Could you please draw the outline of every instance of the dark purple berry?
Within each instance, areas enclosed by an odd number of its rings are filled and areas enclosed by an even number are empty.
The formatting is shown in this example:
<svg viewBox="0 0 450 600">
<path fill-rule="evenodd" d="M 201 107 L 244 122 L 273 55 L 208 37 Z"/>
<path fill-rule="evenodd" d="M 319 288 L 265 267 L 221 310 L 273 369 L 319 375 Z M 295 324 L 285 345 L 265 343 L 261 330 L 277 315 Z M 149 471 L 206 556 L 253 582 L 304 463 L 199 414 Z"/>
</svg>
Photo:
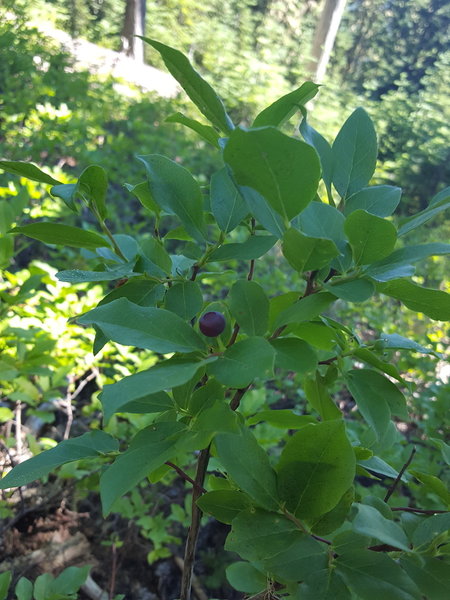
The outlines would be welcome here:
<svg viewBox="0 0 450 600">
<path fill-rule="evenodd" d="M 216 337 L 220 335 L 224 330 L 226 325 L 226 321 L 224 316 L 222 313 L 213 311 L 203 314 L 199 321 L 199 326 L 200 330 L 205 336 L 210 337 Z"/>
</svg>

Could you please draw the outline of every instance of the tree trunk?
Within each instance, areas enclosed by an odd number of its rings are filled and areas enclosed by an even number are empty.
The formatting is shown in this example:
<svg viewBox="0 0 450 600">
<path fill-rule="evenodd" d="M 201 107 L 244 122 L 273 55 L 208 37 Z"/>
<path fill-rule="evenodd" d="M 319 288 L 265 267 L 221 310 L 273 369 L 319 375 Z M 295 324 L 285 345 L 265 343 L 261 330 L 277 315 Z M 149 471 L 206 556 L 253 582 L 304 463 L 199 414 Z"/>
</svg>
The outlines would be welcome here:
<svg viewBox="0 0 450 600">
<path fill-rule="evenodd" d="M 315 30 L 311 53 L 311 59 L 307 68 L 308 72 L 315 82 L 319 82 L 323 80 L 333 47 L 346 4 L 348 0 L 326 0 L 317 26 Z"/>
<path fill-rule="evenodd" d="M 136 35 L 144 35 L 145 29 L 146 0 L 126 0 L 126 7 L 121 37 L 122 43 L 121 49 L 127 56 L 131 57 L 140 62 L 144 62 L 144 42 Z"/>
</svg>

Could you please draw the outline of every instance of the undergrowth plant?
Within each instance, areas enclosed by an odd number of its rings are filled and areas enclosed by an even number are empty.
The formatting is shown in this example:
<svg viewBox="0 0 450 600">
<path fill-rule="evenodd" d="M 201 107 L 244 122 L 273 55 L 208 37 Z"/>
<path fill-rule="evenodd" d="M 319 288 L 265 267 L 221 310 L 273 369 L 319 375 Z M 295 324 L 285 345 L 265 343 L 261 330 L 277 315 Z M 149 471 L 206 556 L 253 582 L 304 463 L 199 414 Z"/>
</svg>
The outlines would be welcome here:
<svg viewBox="0 0 450 600">
<path fill-rule="evenodd" d="M 160 54 L 166 65 L 211 125 L 201 123 L 178 113 L 169 119 L 192 129 L 223 157 L 223 166 L 204 187 L 182 166 L 162 155 L 137 155 L 147 179 L 124 186 L 148 211 L 148 222 L 139 237 L 113 234 L 107 224 L 108 173 L 97 165 L 88 166 L 75 184 L 63 184 L 31 164 L 1 160 L 3 170 L 52 186 L 50 192 L 76 213 L 87 207 L 98 221 L 99 231 L 51 222 L 33 222 L 11 230 L 48 244 L 82 248 L 91 259 L 92 270 L 67 269 L 56 275 L 63 282 L 117 282 L 96 308 L 75 318 L 79 324 L 95 328 L 94 354 L 110 341 L 155 352 L 156 364 L 104 387 L 101 394 L 105 427 L 71 439 L 16 466 L 1 480 L 1 489 L 25 485 L 67 462 L 101 456 L 104 464 L 99 487 L 104 516 L 113 511 L 116 502 L 146 479 L 155 483 L 169 467 L 192 485 L 192 515 L 186 542 L 180 600 L 189 600 L 198 534 L 203 512 L 232 527 L 224 547 L 242 557 L 226 569 L 231 586 L 256 598 L 303 600 L 349 599 L 436 600 L 446 597 L 449 566 L 449 494 L 439 476 L 414 469 L 414 447 L 402 468 L 396 470 L 381 457 L 387 449 L 400 450 L 404 441 L 395 424 L 409 424 L 408 399 L 413 389 L 391 359 L 393 352 L 428 352 L 427 348 L 397 333 L 362 337 L 330 316 L 334 303 L 367 303 L 376 293 L 394 299 L 413 311 L 441 321 L 450 320 L 450 295 L 442 290 L 423 287 L 414 279 L 415 262 L 450 252 L 449 243 L 407 244 L 408 234 L 450 206 L 450 187 L 433 198 L 426 209 L 395 226 L 393 216 L 402 192 L 394 186 L 369 186 L 377 161 L 377 141 L 373 123 L 361 107 L 350 115 L 332 144 L 308 124 L 305 104 L 315 96 L 319 86 L 309 81 L 264 109 L 247 129 L 233 124 L 217 94 L 180 52 L 153 40 L 145 39 Z M 269 409 L 248 417 L 239 408 L 252 386 L 271 382 L 279 373 L 299 373 L 309 412 Z M 287 263 L 291 291 L 270 298 L 258 280 L 257 261 L 268 253 L 280 252 Z M 128 413 L 149 415 L 145 425 L 129 443 L 106 432 L 113 416 Z M 398 491 L 419 483 L 434 495 L 433 506 L 397 505 Z M 280 425 L 280 445 L 269 447 L 255 435 L 255 423 Z M 391 478 L 384 499 L 370 494 L 370 488 L 357 485 L 361 479 Z M 441 450 L 440 470 L 450 458 L 441 429 L 429 441 Z M 300 135 L 288 136 L 280 130 L 300 110 Z M 220 298 L 210 296 L 209 280 L 228 282 Z M 333 391 L 345 387 L 353 411 Z M 232 273 L 223 266 L 239 260 L 239 269 Z M 195 475 L 187 473 L 194 455 L 196 463 Z"/>
</svg>

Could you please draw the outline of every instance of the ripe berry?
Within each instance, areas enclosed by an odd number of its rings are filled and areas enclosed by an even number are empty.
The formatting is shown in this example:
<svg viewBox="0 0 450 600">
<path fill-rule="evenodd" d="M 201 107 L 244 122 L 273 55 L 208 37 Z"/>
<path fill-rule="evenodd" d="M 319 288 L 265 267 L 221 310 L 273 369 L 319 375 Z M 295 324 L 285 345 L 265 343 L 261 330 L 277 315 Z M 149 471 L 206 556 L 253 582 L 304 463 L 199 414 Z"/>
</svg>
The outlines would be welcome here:
<svg viewBox="0 0 450 600">
<path fill-rule="evenodd" d="M 226 321 L 224 315 L 219 312 L 214 311 L 203 314 L 199 321 L 199 326 L 200 330 L 205 336 L 210 337 L 216 337 L 220 335 L 224 330 L 226 325 Z"/>
</svg>

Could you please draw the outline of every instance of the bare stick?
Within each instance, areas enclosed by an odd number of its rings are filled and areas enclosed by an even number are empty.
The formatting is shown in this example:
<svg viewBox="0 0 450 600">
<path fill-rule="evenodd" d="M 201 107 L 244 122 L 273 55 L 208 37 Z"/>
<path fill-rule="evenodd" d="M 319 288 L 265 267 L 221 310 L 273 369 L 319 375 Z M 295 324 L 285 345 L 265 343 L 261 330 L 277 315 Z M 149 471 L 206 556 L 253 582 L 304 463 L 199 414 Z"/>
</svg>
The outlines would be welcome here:
<svg viewBox="0 0 450 600">
<path fill-rule="evenodd" d="M 408 467 L 411 463 L 416 452 L 416 448 L 414 446 L 410 455 L 410 456 L 401 469 L 393 483 L 388 490 L 384 498 L 384 502 L 388 502 L 388 501 L 394 492 L 401 479 L 401 478 Z"/>
</svg>

